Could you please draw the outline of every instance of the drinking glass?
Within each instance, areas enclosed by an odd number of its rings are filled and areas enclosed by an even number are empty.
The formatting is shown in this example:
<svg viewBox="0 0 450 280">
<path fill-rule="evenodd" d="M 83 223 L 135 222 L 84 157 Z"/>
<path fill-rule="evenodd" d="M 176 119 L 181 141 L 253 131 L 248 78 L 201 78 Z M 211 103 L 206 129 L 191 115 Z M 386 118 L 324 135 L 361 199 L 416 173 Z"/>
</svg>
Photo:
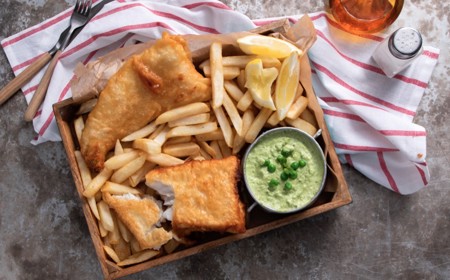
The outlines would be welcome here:
<svg viewBox="0 0 450 280">
<path fill-rule="evenodd" d="M 337 22 L 341 27 L 349 32 L 356 34 L 373 33 L 385 29 L 395 21 L 402 9 L 404 2 L 403 0 L 330 0 L 329 4 L 331 12 Z"/>
</svg>

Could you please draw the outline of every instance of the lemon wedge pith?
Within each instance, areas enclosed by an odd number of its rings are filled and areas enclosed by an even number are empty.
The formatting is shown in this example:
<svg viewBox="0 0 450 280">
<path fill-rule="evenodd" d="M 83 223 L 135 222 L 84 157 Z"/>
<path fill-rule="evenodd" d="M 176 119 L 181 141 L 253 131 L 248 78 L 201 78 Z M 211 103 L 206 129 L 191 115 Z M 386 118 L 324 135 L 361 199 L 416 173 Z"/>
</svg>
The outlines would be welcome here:
<svg viewBox="0 0 450 280">
<path fill-rule="evenodd" d="M 250 35 L 238 39 L 237 41 L 240 48 L 244 53 L 249 54 L 259 55 L 277 58 L 285 58 L 289 56 L 291 52 L 296 51 L 300 56 L 304 53 L 302 51 L 292 44 L 286 41 L 272 37 L 265 36 L 259 35 Z"/>
<path fill-rule="evenodd" d="M 257 104 L 261 106 L 275 111 L 276 108 L 271 95 L 271 90 L 273 82 L 275 81 L 278 75 L 278 71 L 275 67 L 271 68 L 263 69 L 262 59 L 254 59 L 247 64 L 245 69 L 246 81 L 245 86 L 249 91 L 253 99 Z"/>
<path fill-rule="evenodd" d="M 299 83 L 299 76 L 300 68 L 298 56 L 298 52 L 292 52 L 283 62 L 277 79 L 275 93 L 275 101 L 277 113 L 279 120 L 283 120 L 285 117 L 295 98 L 295 97 Z"/>
</svg>

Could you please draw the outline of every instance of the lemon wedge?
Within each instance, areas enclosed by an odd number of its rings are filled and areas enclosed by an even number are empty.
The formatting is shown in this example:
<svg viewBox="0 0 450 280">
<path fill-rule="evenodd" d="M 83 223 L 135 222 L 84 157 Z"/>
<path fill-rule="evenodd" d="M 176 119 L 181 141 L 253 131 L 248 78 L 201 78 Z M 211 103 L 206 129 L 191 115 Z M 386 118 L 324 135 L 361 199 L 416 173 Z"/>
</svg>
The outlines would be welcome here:
<svg viewBox="0 0 450 280">
<path fill-rule="evenodd" d="M 285 117 L 295 98 L 295 97 L 299 83 L 299 72 L 300 74 L 299 56 L 297 52 L 291 52 L 288 58 L 283 61 L 276 83 L 275 95 L 275 99 L 276 109 L 279 120 L 283 120 Z"/>
<path fill-rule="evenodd" d="M 253 99 L 257 104 L 261 106 L 275 111 L 276 108 L 271 95 L 271 91 L 272 85 L 276 79 L 278 75 L 278 71 L 275 67 L 264 69 L 263 67 L 262 60 L 258 58 L 251 61 L 247 64 L 245 69 L 246 81 L 245 86 L 249 91 Z"/>
<path fill-rule="evenodd" d="M 304 53 L 302 51 L 292 44 L 286 41 L 272 37 L 265 36 L 259 35 L 250 35 L 238 39 L 237 42 L 240 48 L 244 53 L 272 57 L 282 59 L 289 56 L 291 52 L 296 51 L 300 56 Z"/>
</svg>

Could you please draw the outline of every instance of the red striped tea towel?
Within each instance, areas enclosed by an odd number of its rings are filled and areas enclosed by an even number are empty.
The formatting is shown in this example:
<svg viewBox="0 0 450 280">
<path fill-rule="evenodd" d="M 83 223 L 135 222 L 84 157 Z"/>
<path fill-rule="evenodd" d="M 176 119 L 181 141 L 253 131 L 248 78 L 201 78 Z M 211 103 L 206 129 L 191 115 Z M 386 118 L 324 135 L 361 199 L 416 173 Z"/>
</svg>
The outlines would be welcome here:
<svg viewBox="0 0 450 280">
<path fill-rule="evenodd" d="M 369 57 L 382 38 L 377 36 L 357 37 L 357 43 L 349 44 L 343 37 L 352 36 L 338 29 L 325 13 L 316 13 L 310 15 L 317 29 L 318 39 L 309 53 L 313 69 L 313 82 L 336 148 L 342 162 L 350 164 L 372 180 L 390 189 L 403 194 L 413 193 L 426 185 L 430 177 L 425 160 L 426 154 L 425 129 L 411 122 L 437 60 L 439 50 L 426 46 L 424 54 L 406 70 L 392 79 L 387 78 Z M 69 83 L 72 78 L 75 65 L 80 61 L 87 63 L 117 48 L 139 40 L 143 41 L 160 37 L 163 31 L 181 34 L 215 34 L 247 30 L 266 23 L 274 19 L 251 20 L 217 1 L 174 0 L 163 3 L 152 1 L 114 1 L 106 6 L 94 17 L 63 53 L 57 66 L 42 108 L 33 121 L 38 136 L 32 143 L 60 140 L 51 105 L 71 96 Z M 16 75 L 43 53 L 49 50 L 66 27 L 71 13 L 70 9 L 38 25 L 3 40 L 2 45 Z M 43 71 L 22 88 L 28 103 L 43 73 Z M 294 22 L 300 16 L 294 16 L 289 19 Z"/>
<path fill-rule="evenodd" d="M 439 56 L 439 50 L 425 45 L 423 54 L 409 67 L 392 78 L 386 76 L 371 57 L 376 47 L 388 34 L 360 36 L 352 35 L 340 29 L 337 24 L 324 13 L 310 14 L 317 31 L 317 40 L 309 52 L 313 73 L 313 86 L 325 115 L 325 119 L 341 162 L 349 164 L 375 182 L 401 194 L 411 194 L 426 186 L 430 177 L 426 161 L 426 129 L 412 122 Z"/>
</svg>

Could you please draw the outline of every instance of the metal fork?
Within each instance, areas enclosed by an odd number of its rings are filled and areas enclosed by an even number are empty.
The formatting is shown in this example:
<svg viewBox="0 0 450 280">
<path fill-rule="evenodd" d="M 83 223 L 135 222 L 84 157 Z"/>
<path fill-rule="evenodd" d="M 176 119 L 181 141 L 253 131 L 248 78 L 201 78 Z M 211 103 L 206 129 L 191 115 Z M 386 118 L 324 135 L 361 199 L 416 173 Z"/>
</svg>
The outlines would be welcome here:
<svg viewBox="0 0 450 280">
<path fill-rule="evenodd" d="M 63 50 L 65 49 L 73 32 L 78 28 L 85 25 L 89 19 L 89 14 L 91 10 L 92 4 L 92 0 L 77 0 L 70 21 L 69 30 L 65 30 L 61 35 L 58 41 L 52 49 L 48 53 L 53 57 L 36 91 L 33 96 L 23 118 L 27 121 L 31 121 L 34 117 L 43 100 L 45 96 L 55 67 Z"/>
</svg>

